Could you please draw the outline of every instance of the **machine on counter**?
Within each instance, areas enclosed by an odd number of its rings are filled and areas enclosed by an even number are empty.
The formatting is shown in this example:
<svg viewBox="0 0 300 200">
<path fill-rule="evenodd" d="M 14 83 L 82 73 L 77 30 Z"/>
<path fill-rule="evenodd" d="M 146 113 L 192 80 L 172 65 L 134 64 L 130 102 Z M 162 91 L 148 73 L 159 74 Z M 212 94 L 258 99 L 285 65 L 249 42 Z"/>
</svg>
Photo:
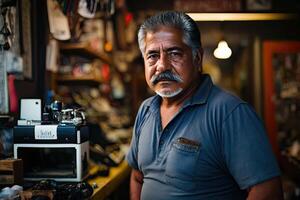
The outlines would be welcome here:
<svg viewBox="0 0 300 200">
<path fill-rule="evenodd" d="M 70 182 L 78 182 L 83 180 L 88 174 L 89 146 L 89 132 L 88 128 L 85 124 L 85 119 L 83 113 L 71 109 L 63 110 L 60 102 L 54 102 L 46 113 L 43 113 L 43 121 L 39 124 L 29 124 L 31 123 L 19 124 L 14 127 L 14 158 L 22 159 L 24 168 L 24 180 L 32 180 L 53 179 L 57 181 Z"/>
</svg>

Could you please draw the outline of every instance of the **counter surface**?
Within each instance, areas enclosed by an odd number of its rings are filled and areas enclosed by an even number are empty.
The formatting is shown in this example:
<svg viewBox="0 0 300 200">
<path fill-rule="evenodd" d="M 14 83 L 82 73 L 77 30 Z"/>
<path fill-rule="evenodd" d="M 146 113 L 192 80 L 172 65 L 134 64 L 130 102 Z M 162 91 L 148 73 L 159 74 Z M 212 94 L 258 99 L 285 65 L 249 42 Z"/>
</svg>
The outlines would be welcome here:
<svg viewBox="0 0 300 200">
<path fill-rule="evenodd" d="M 109 176 L 105 177 L 97 177 L 89 180 L 88 182 L 90 185 L 97 184 L 98 187 L 94 189 L 94 192 L 91 199 L 99 200 L 103 200 L 109 196 L 112 192 L 116 190 L 121 183 L 129 176 L 131 169 L 127 162 L 123 161 L 119 166 L 115 167 L 111 167 L 110 170 Z M 91 169 L 94 170 L 98 170 L 96 169 Z"/>
</svg>

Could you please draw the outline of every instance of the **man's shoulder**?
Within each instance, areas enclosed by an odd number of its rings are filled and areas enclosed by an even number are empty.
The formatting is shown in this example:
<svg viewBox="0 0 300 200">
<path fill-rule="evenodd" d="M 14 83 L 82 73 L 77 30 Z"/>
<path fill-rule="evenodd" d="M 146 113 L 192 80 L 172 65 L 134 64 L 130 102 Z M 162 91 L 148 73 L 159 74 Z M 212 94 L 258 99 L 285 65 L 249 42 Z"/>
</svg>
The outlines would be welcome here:
<svg viewBox="0 0 300 200">
<path fill-rule="evenodd" d="M 231 111 L 238 106 L 242 104 L 243 104 L 247 103 L 244 101 L 236 95 L 230 92 L 220 88 L 218 86 L 214 86 L 212 89 L 211 94 L 208 100 L 208 102 L 211 108 L 220 109 L 224 110 L 225 108 L 227 111 Z"/>
<path fill-rule="evenodd" d="M 215 97 L 221 98 L 222 101 L 227 102 L 245 102 L 241 99 L 235 94 L 234 93 L 224 89 L 217 86 L 214 86 L 213 89 L 213 95 L 217 96 Z"/>
<path fill-rule="evenodd" d="M 144 100 L 141 104 L 139 108 L 138 115 L 138 116 L 142 116 L 146 114 L 146 113 L 149 109 L 150 107 L 154 107 L 155 101 L 157 101 L 157 95 L 153 96 L 152 96 Z"/>
</svg>

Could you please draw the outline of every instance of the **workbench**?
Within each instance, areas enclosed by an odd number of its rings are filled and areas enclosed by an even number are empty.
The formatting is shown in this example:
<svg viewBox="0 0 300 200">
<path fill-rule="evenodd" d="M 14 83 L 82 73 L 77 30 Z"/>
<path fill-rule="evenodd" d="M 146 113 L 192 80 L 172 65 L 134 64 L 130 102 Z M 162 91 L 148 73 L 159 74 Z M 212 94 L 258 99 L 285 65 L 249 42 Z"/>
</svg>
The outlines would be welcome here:
<svg viewBox="0 0 300 200">
<path fill-rule="evenodd" d="M 131 170 L 131 169 L 126 161 L 123 161 L 121 164 L 116 167 L 111 167 L 110 170 L 109 176 L 105 177 L 100 177 L 100 176 L 89 180 L 88 183 L 91 185 L 95 185 L 96 183 L 98 187 L 94 189 L 94 192 L 91 199 L 98 200 L 103 200 L 107 198 L 109 196 L 120 186 L 125 179 L 129 177 Z M 127 184 L 129 183 L 124 183 Z"/>
</svg>

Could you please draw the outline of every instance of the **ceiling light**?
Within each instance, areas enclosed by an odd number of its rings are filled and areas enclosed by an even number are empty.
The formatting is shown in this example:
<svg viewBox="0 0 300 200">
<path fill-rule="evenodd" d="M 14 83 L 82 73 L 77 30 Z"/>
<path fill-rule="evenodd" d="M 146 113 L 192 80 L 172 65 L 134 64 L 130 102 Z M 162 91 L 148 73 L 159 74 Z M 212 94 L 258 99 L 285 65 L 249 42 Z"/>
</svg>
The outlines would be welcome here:
<svg viewBox="0 0 300 200">
<path fill-rule="evenodd" d="M 284 13 L 187 13 L 193 20 L 198 21 L 260 21 L 279 20 L 283 20 L 298 19 L 299 15 L 295 13 L 288 14 Z"/>
<path fill-rule="evenodd" d="M 232 52 L 227 43 L 225 40 L 221 40 L 218 44 L 217 48 L 214 51 L 214 56 L 219 59 L 227 59 L 231 56 Z"/>
</svg>

